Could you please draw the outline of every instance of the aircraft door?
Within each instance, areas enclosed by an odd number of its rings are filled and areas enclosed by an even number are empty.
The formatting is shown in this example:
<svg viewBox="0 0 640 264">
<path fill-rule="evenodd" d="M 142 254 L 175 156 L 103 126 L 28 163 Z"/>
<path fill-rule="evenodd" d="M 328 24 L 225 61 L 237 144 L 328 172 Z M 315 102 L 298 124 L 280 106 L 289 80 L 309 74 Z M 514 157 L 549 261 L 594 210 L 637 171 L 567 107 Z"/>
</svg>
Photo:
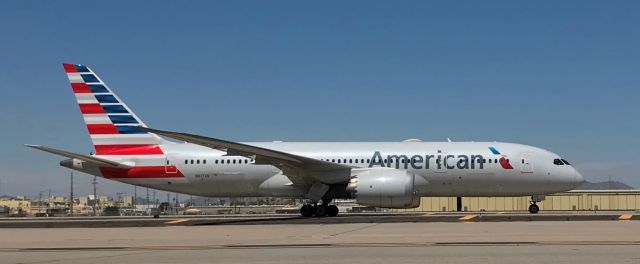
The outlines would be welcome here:
<svg viewBox="0 0 640 264">
<path fill-rule="evenodd" d="M 522 156 L 520 161 L 521 165 L 521 172 L 524 173 L 532 173 L 533 171 L 533 162 L 531 158 L 530 154 L 526 153 L 525 152 Z"/>
<path fill-rule="evenodd" d="M 175 158 L 172 159 L 172 158 L 167 155 L 166 157 L 165 155 L 165 172 L 168 173 L 177 173 L 177 168 L 175 165 Z"/>
</svg>

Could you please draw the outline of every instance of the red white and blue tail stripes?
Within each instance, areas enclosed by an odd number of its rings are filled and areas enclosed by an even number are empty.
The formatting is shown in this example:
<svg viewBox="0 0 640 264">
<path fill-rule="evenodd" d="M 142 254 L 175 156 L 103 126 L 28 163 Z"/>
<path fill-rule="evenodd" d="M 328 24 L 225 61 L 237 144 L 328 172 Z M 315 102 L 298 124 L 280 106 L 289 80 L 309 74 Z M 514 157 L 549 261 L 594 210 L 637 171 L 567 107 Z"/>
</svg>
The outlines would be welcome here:
<svg viewBox="0 0 640 264">
<path fill-rule="evenodd" d="M 142 131 L 136 130 L 134 126 L 145 126 L 143 122 L 119 99 L 97 75 L 86 66 L 70 64 L 63 64 L 80 109 L 96 151 L 95 155 L 145 155 L 164 154 L 159 146 L 163 141 L 159 136 Z"/>
</svg>

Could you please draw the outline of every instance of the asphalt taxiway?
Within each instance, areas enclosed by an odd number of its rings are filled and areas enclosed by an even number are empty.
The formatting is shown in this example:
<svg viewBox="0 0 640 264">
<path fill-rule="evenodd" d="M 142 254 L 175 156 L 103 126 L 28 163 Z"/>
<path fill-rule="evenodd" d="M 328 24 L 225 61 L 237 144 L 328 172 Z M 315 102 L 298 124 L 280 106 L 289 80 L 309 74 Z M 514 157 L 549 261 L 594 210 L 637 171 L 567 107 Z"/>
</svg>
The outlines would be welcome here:
<svg viewBox="0 0 640 264">
<path fill-rule="evenodd" d="M 148 227 L 91 228 L 0 228 L 0 263 L 227 263 L 415 263 L 640 263 L 640 221 L 627 220 L 597 221 L 547 221 L 479 222 L 464 221 L 448 222 L 358 223 L 330 224 L 318 223 L 292 224 L 212 225 Z"/>
<path fill-rule="evenodd" d="M 375 214 L 344 214 L 337 217 L 306 218 L 296 215 L 279 214 L 265 215 L 223 215 L 201 216 L 164 216 L 156 219 L 148 216 L 140 217 L 96 217 L 34 218 L 0 218 L 0 228 L 68 228 L 85 227 L 89 228 L 100 227 L 147 227 L 180 226 L 233 225 L 258 225 L 297 224 L 336 224 L 359 223 L 410 223 L 455 222 L 511 222 L 534 221 L 597 221 L 640 220 L 640 213 L 636 212 L 547 212 L 538 214 L 520 213 L 496 213 L 471 212 L 467 213 L 431 213 Z"/>
</svg>

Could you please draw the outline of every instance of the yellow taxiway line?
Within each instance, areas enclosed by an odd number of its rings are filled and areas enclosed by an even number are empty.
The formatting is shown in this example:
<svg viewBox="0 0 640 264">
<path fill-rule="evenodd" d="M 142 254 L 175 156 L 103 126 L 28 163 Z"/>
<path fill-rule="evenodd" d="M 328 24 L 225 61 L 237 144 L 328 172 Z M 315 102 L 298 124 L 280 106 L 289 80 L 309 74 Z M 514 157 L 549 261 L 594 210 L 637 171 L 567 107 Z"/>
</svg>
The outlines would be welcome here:
<svg viewBox="0 0 640 264">
<path fill-rule="evenodd" d="M 167 222 L 164 223 L 168 224 L 174 224 L 186 222 L 191 220 L 189 219 L 178 219 L 176 220 L 171 221 Z"/>
<path fill-rule="evenodd" d="M 634 216 L 630 214 L 622 214 L 624 215 L 619 215 L 621 216 L 617 219 L 622 220 L 632 220 L 630 219 Z"/>
<path fill-rule="evenodd" d="M 464 216 L 459 218 L 459 220 L 463 221 L 467 221 L 472 219 L 478 216 L 476 215 L 466 215 Z"/>
</svg>

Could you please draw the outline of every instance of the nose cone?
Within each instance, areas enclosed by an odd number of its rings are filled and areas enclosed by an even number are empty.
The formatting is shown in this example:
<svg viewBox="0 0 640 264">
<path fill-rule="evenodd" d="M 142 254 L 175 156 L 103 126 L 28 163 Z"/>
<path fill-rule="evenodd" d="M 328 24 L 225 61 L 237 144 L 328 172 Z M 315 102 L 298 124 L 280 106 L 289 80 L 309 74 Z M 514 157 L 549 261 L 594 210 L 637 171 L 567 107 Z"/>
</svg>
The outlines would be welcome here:
<svg viewBox="0 0 640 264">
<path fill-rule="evenodd" d="M 574 175 L 575 173 L 574 180 L 574 188 L 576 188 L 583 184 L 585 181 L 584 177 L 574 168 Z"/>
</svg>

